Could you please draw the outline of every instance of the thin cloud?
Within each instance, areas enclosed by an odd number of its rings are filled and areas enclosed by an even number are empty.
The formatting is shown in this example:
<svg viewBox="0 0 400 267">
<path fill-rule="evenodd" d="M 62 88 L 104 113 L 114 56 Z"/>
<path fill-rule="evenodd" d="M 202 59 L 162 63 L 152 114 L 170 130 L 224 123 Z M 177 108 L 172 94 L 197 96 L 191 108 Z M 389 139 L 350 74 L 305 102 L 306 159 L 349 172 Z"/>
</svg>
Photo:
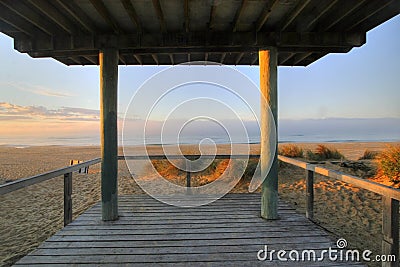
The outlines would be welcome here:
<svg viewBox="0 0 400 267">
<path fill-rule="evenodd" d="M 63 107 L 58 109 L 48 109 L 42 106 L 24 106 L 16 105 L 5 102 L 0 102 L 0 120 L 4 121 L 7 120 L 26 120 L 31 119 L 48 120 L 71 121 L 98 121 L 100 118 L 98 110 L 89 109 L 81 108 Z"/>
<path fill-rule="evenodd" d="M 35 94 L 44 96 L 57 97 L 72 97 L 75 95 L 65 92 L 55 91 L 55 90 L 38 85 L 33 85 L 25 83 L 19 82 L 7 82 L 9 83 L 5 83 L 5 85 L 13 87 L 21 91 L 27 92 Z"/>
</svg>

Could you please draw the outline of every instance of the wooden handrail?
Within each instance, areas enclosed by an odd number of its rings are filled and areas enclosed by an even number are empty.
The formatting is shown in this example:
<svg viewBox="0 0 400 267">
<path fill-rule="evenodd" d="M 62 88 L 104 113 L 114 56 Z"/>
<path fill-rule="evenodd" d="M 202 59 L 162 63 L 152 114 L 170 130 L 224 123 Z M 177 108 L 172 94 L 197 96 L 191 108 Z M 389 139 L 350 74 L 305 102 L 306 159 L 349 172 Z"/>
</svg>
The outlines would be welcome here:
<svg viewBox="0 0 400 267">
<path fill-rule="evenodd" d="M 358 187 L 378 194 L 387 197 L 400 201 L 400 189 L 397 189 L 381 184 L 354 176 L 343 173 L 344 172 L 337 171 L 322 167 L 302 161 L 287 157 L 279 155 L 278 159 L 282 161 L 316 173 L 348 183 Z"/>
<path fill-rule="evenodd" d="M 291 158 L 279 155 L 278 159 L 284 162 L 297 166 L 306 170 L 306 217 L 313 221 L 314 187 L 314 173 L 316 173 L 342 181 L 358 187 L 378 194 L 382 196 L 382 207 L 383 211 L 382 222 L 382 232 L 383 236 L 382 243 L 382 255 L 394 255 L 397 262 L 382 262 L 382 266 L 398 266 L 399 252 L 399 211 L 400 189 L 396 189 L 388 186 L 347 174 L 315 165 Z"/>
<path fill-rule="evenodd" d="M 19 189 L 32 185 L 54 178 L 66 174 L 71 173 L 85 167 L 87 167 L 101 162 L 101 158 L 97 158 L 90 160 L 74 165 L 58 169 L 37 175 L 31 177 L 20 179 L 4 184 L 0 185 L 0 195 L 6 194 Z"/>
</svg>

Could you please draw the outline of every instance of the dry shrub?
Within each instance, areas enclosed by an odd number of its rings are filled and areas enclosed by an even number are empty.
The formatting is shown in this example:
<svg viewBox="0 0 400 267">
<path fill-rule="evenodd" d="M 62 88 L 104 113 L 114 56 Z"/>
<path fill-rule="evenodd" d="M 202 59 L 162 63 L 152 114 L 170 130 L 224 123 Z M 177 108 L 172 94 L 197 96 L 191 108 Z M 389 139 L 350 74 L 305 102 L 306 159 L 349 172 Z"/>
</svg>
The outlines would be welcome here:
<svg viewBox="0 0 400 267">
<path fill-rule="evenodd" d="M 278 154 L 288 157 L 292 157 L 293 158 L 297 157 L 299 158 L 303 157 L 303 150 L 299 146 L 292 144 L 284 144 L 286 145 L 282 145 L 278 150 Z"/>
<path fill-rule="evenodd" d="M 363 154 L 359 159 L 360 160 L 368 160 L 375 159 L 378 154 L 378 152 L 374 151 L 373 151 L 366 149 Z"/>
<path fill-rule="evenodd" d="M 376 156 L 376 160 L 378 167 L 378 175 L 387 177 L 391 182 L 395 183 L 399 183 L 400 181 L 400 146 L 387 146 L 389 147 Z"/>
<path fill-rule="evenodd" d="M 315 152 L 311 151 L 310 150 L 306 151 L 306 157 L 308 160 L 325 161 L 323 160 L 334 159 L 343 159 L 345 158 L 343 154 L 340 153 L 337 149 L 328 147 L 324 145 L 320 144 L 318 144 L 316 149 Z"/>
</svg>

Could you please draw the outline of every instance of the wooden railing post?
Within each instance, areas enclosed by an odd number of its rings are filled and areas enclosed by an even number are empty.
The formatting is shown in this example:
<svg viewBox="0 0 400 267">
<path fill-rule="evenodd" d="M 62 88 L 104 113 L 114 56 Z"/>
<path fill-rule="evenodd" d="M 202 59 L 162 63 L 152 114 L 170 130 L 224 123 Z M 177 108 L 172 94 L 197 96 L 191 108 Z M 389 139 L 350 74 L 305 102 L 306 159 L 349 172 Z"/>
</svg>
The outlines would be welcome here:
<svg viewBox="0 0 400 267">
<path fill-rule="evenodd" d="M 314 205 L 314 172 L 310 170 L 306 170 L 306 217 L 311 220 L 313 219 L 313 217 L 314 211 L 313 213 Z"/>
<path fill-rule="evenodd" d="M 388 197 L 384 196 L 382 197 L 383 203 L 383 207 L 382 230 L 383 234 L 382 247 L 382 255 L 395 255 L 395 262 L 382 262 L 382 266 L 388 267 L 392 267 L 399 266 L 399 201 L 395 199 Z"/>
<path fill-rule="evenodd" d="M 65 226 L 72 222 L 72 172 L 64 174 L 64 226 Z"/>
<path fill-rule="evenodd" d="M 186 180 L 187 194 L 192 194 L 191 187 L 191 163 L 188 159 L 188 164 L 186 170 L 187 168 L 186 175 Z"/>
</svg>

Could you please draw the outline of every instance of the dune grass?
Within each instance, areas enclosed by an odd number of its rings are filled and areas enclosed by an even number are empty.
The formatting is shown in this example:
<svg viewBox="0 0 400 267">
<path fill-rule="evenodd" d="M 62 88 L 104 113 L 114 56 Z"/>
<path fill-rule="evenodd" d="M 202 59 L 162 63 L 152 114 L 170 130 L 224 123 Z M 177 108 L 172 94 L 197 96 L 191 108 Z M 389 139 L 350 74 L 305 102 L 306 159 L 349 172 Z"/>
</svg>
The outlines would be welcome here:
<svg viewBox="0 0 400 267">
<path fill-rule="evenodd" d="M 278 154 L 282 155 L 283 156 L 294 158 L 301 158 L 304 156 L 303 149 L 298 146 L 294 144 L 287 144 L 280 146 L 280 148 L 278 150 Z"/>
<path fill-rule="evenodd" d="M 378 152 L 374 151 L 373 151 L 366 149 L 363 154 L 359 159 L 360 160 L 371 160 L 375 159 L 378 154 Z"/>
<path fill-rule="evenodd" d="M 316 151 L 307 150 L 305 154 L 305 157 L 307 160 L 320 161 L 335 159 L 345 159 L 344 155 L 337 150 L 337 149 L 320 144 L 319 144 L 315 150 Z"/>
<path fill-rule="evenodd" d="M 377 172 L 379 176 L 384 176 L 388 178 L 391 182 L 396 183 L 400 183 L 400 146 L 388 146 L 388 148 L 384 150 L 379 154 L 377 155 L 375 160 L 378 166 L 378 170 Z"/>
</svg>

